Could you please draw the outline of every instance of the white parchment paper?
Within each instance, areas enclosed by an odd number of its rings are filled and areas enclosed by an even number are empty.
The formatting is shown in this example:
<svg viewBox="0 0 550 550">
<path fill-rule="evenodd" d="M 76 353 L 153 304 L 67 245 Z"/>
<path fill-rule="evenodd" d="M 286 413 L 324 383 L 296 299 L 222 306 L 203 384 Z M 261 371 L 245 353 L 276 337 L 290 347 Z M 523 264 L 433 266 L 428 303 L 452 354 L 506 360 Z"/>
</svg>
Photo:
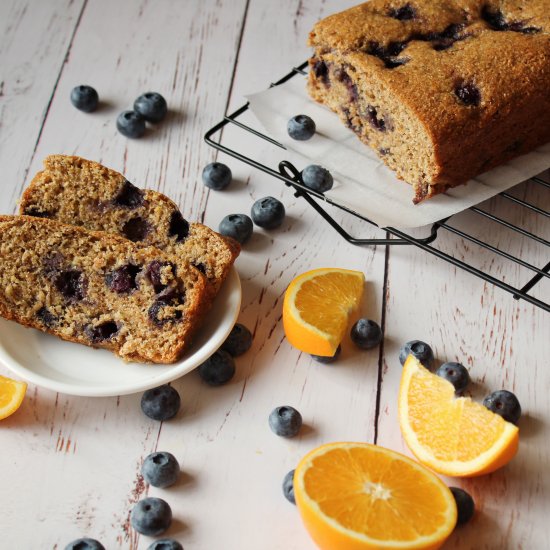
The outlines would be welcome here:
<svg viewBox="0 0 550 550">
<path fill-rule="evenodd" d="M 319 164 L 329 169 L 335 180 L 334 188 L 324 194 L 335 202 L 367 217 L 381 227 L 412 228 L 431 224 L 479 203 L 541 172 L 550 167 L 550 143 L 479 176 L 463 185 L 416 205 L 412 203 L 413 194 L 412 187 L 395 176 L 368 146 L 364 145 L 339 119 L 334 113 L 310 99 L 306 91 L 306 79 L 301 76 L 296 76 L 284 84 L 247 97 L 252 111 L 268 134 L 294 153 L 294 158 L 287 158 L 300 170 L 309 164 Z M 298 114 L 308 114 L 316 123 L 317 131 L 314 137 L 307 141 L 297 141 L 290 138 L 286 130 L 288 120 Z"/>
</svg>

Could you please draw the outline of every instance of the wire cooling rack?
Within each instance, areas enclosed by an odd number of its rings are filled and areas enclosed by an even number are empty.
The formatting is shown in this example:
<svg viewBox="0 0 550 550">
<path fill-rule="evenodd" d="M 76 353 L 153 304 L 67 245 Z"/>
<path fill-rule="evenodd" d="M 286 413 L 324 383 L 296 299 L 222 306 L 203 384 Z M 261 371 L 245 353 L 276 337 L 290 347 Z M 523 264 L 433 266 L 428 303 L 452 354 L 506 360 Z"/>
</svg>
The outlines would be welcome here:
<svg viewBox="0 0 550 550">
<path fill-rule="evenodd" d="M 378 238 L 357 238 L 349 234 L 325 209 L 318 201 L 334 206 L 378 228 L 375 223 L 347 207 L 334 202 L 330 199 L 305 187 L 301 179 L 300 171 L 287 160 L 281 160 L 277 168 L 271 167 L 221 142 L 223 128 L 230 125 L 269 143 L 275 147 L 286 150 L 284 146 L 261 131 L 239 120 L 249 108 L 249 102 L 225 117 L 205 134 L 205 141 L 211 146 L 280 180 L 293 189 L 295 196 L 302 198 L 347 241 L 356 245 L 413 245 L 512 294 L 515 299 L 522 299 L 550 312 L 550 301 L 530 294 L 535 286 L 545 279 L 550 279 L 550 261 L 540 268 L 505 250 L 501 247 L 487 242 L 483 235 L 476 235 L 475 231 L 462 229 L 451 223 L 458 215 L 438 221 L 429 227 L 427 236 L 418 237 L 408 232 L 390 227 L 380 228 L 386 236 Z M 510 223 L 501 212 L 506 212 L 511 204 L 522 209 L 520 219 L 525 222 L 532 221 L 532 217 L 541 217 L 550 220 L 550 212 L 507 192 L 501 192 L 497 200 L 509 203 L 501 206 L 497 213 L 485 207 L 476 206 L 469 208 L 469 212 L 497 228 L 511 231 L 512 236 L 520 241 L 515 248 L 522 250 L 535 246 L 543 251 L 541 257 L 550 258 L 550 242 L 516 223 Z M 506 268 L 501 277 L 488 273 L 489 269 L 475 266 L 459 258 L 458 254 L 431 246 L 443 232 L 454 235 L 487 251 L 516 267 L 517 277 L 524 284 L 515 286 L 506 280 Z M 534 176 L 525 185 L 536 186 L 544 195 L 546 205 L 550 196 L 550 182 Z M 270 87 L 282 84 L 298 74 L 306 75 L 307 62 L 303 62 Z M 449 249 L 458 247 L 449 246 L 448 239 L 444 239 Z"/>
</svg>

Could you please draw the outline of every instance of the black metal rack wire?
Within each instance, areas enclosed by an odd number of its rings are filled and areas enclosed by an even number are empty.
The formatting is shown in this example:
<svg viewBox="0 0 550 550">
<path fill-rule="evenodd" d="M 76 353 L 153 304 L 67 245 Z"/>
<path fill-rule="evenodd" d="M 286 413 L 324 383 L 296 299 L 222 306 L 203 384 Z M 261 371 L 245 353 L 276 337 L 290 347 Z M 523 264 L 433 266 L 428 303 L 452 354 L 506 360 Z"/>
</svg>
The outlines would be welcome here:
<svg viewBox="0 0 550 550">
<path fill-rule="evenodd" d="M 534 296 L 528 293 L 543 279 L 550 279 L 550 261 L 542 267 L 538 267 L 501 249 L 466 231 L 449 224 L 449 220 L 455 216 L 438 221 L 430 227 L 428 236 L 416 237 L 404 231 L 391 227 L 379 228 L 387 234 L 380 238 L 357 238 L 349 234 L 325 209 L 318 201 L 334 206 L 374 226 L 378 227 L 374 222 L 349 208 L 333 201 L 329 198 L 304 186 L 299 171 L 288 160 L 282 160 L 276 169 L 221 143 L 222 131 L 227 125 L 231 125 L 257 137 L 281 149 L 286 150 L 282 144 L 258 130 L 238 120 L 249 108 L 249 102 L 225 117 L 205 134 L 205 141 L 211 146 L 251 166 L 280 180 L 293 189 L 296 197 L 301 197 L 348 242 L 357 245 L 413 245 L 512 294 L 515 299 L 522 299 L 543 309 L 550 312 L 550 302 Z M 505 278 L 500 279 L 442 250 L 431 246 L 437 238 L 441 230 L 455 235 L 519 266 L 527 271 L 525 282 L 519 289 L 505 281 Z M 475 205 L 468 210 L 498 226 L 507 228 L 525 240 L 542 245 L 550 258 L 550 241 Z M 523 209 L 531 215 L 550 219 L 550 212 L 506 192 L 501 192 L 499 196 Z M 298 74 L 305 75 L 306 61 L 277 81 L 271 87 L 282 84 Z M 534 176 L 528 182 L 550 194 L 550 183 Z M 218 141 L 212 138 L 219 133 Z"/>
</svg>

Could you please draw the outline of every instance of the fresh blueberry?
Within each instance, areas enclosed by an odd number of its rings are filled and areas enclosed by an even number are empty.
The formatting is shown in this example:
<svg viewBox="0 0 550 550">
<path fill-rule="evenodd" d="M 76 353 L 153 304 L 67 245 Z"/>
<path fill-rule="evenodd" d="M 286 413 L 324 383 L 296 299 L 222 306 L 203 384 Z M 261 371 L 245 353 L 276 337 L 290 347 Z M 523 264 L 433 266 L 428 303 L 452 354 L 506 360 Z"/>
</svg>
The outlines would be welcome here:
<svg viewBox="0 0 550 550">
<path fill-rule="evenodd" d="M 485 397 L 483 401 L 483 405 L 493 412 L 503 417 L 506 421 L 517 424 L 521 416 L 522 410 L 518 399 L 513 393 L 506 390 L 498 390 Z"/>
<path fill-rule="evenodd" d="M 227 352 L 234 357 L 240 356 L 250 349 L 252 342 L 252 335 L 249 329 L 240 323 L 236 323 L 224 343 L 222 344 L 221 349 Z"/>
<path fill-rule="evenodd" d="M 300 114 L 295 116 L 288 121 L 287 130 L 290 137 L 296 140 L 303 141 L 308 140 L 315 134 L 316 128 L 315 122 L 307 115 Z"/>
<path fill-rule="evenodd" d="M 283 493 L 286 499 L 293 504 L 296 504 L 294 492 L 294 476 L 295 470 L 291 470 L 284 477 L 282 485 Z"/>
<path fill-rule="evenodd" d="M 470 381 L 470 377 L 467 369 L 462 364 L 455 362 L 448 362 L 443 364 L 437 369 L 436 374 L 441 377 L 452 383 L 455 388 L 455 392 L 460 393 L 466 389 Z"/>
<path fill-rule="evenodd" d="M 167 103 L 163 96 L 155 92 L 148 92 L 141 95 L 134 101 L 134 111 L 140 114 L 147 122 L 157 123 L 164 119 L 167 113 Z"/>
<path fill-rule="evenodd" d="M 165 488 L 174 484 L 178 479 L 180 472 L 180 467 L 176 458 L 170 452 L 155 452 L 148 455 L 144 461 L 141 470 L 142 475 L 146 482 L 155 487 Z"/>
<path fill-rule="evenodd" d="M 406 343 L 401 349 L 399 355 L 399 360 L 403 366 L 409 354 L 411 354 L 419 360 L 422 365 L 429 369 L 431 368 L 434 360 L 434 355 L 432 349 L 427 343 L 418 340 L 414 340 Z"/>
<path fill-rule="evenodd" d="M 336 350 L 333 356 L 322 356 L 311 354 L 311 357 L 316 361 L 323 364 L 328 364 L 332 363 L 337 360 L 339 356 L 341 353 L 341 345 L 339 345 Z"/>
<path fill-rule="evenodd" d="M 463 525 L 471 519 L 474 513 L 475 507 L 473 499 L 467 492 L 460 488 L 456 487 L 449 487 L 455 499 L 457 508 L 457 526 Z"/>
<path fill-rule="evenodd" d="M 232 356 L 227 351 L 219 350 L 198 367 L 198 371 L 201 378 L 210 386 L 217 386 L 224 385 L 232 379 L 235 373 L 235 364 Z"/>
<path fill-rule="evenodd" d="M 303 182 L 305 186 L 314 191 L 321 193 L 323 193 L 331 189 L 333 185 L 333 178 L 329 171 L 319 165 L 309 165 L 302 171 L 301 176 Z"/>
<path fill-rule="evenodd" d="M 153 542 L 150 546 L 148 546 L 147 550 L 184 550 L 182 545 L 174 539 L 162 539 Z"/>
<path fill-rule="evenodd" d="M 148 497 L 138 502 L 134 507 L 131 512 L 130 518 L 132 527 L 138 532 L 144 535 L 151 536 L 156 536 L 164 532 L 170 527 L 172 520 L 172 511 L 168 503 L 162 499 L 153 497 Z"/>
<path fill-rule="evenodd" d="M 269 416 L 269 424 L 272 431 L 277 435 L 285 437 L 294 437 L 299 431 L 302 425 L 302 416 L 296 409 L 290 406 L 281 406 L 274 409 Z"/>
<path fill-rule="evenodd" d="M 119 132 L 126 137 L 134 139 L 142 137 L 144 135 L 146 127 L 144 119 L 138 112 L 128 110 L 121 113 L 117 118 L 116 125 Z"/>
<path fill-rule="evenodd" d="M 244 214 L 230 214 L 222 219 L 219 226 L 219 231 L 222 235 L 231 237 L 238 241 L 241 245 L 247 242 L 251 236 L 253 231 L 253 223 L 250 217 Z"/>
<path fill-rule="evenodd" d="M 379 325 L 374 321 L 364 318 L 357 321 L 352 327 L 350 335 L 352 340 L 359 348 L 366 349 L 370 349 L 379 345 L 383 337 L 382 331 Z"/>
<path fill-rule="evenodd" d="M 218 162 L 209 163 L 203 170 L 202 177 L 203 184 L 207 187 L 216 190 L 223 190 L 232 182 L 232 173 L 230 168 L 225 164 Z"/>
<path fill-rule="evenodd" d="M 64 550 L 105 550 L 105 547 L 98 541 L 94 539 L 88 538 L 80 538 L 73 541 L 66 545 Z"/>
<path fill-rule="evenodd" d="M 74 87 L 71 91 L 70 99 L 73 106 L 82 111 L 87 113 L 95 111 L 98 105 L 99 100 L 98 95 L 96 90 L 90 86 L 84 85 Z"/>
<path fill-rule="evenodd" d="M 253 205 L 251 211 L 251 216 L 254 223 L 260 227 L 267 229 L 275 229 L 281 225 L 285 216 L 285 207 L 280 201 L 273 197 L 269 196 L 258 200 Z"/>
<path fill-rule="evenodd" d="M 145 415 L 152 419 L 161 421 L 170 419 L 176 415 L 180 409 L 181 401 L 179 394 L 174 388 L 166 384 L 146 391 L 143 395 L 141 401 L 141 409 Z"/>
</svg>

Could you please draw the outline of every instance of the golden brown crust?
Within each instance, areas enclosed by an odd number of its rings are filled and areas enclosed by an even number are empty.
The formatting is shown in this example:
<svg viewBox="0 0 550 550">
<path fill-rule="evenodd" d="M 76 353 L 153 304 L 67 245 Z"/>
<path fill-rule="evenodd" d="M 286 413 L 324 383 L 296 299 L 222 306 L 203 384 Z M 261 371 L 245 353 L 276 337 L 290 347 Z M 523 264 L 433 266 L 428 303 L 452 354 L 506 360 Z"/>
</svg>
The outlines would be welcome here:
<svg viewBox="0 0 550 550">
<path fill-rule="evenodd" d="M 220 235 L 203 224 L 185 222 L 175 202 L 157 191 L 139 189 L 130 184 L 123 175 L 98 163 L 74 156 L 50 155 L 44 161 L 44 170 L 37 173 L 23 194 L 20 204 L 20 213 L 47 217 L 67 223 L 121 235 L 143 245 L 154 246 L 189 262 L 203 272 L 207 278 L 211 297 L 215 296 L 239 253 L 241 248 L 234 241 Z"/>
<path fill-rule="evenodd" d="M 500 1 L 474 0 L 402 0 L 373 0 L 318 22 L 309 36 L 309 44 L 315 48 L 308 87 L 311 97 L 332 109 L 357 133 L 361 140 L 373 147 L 389 167 L 414 187 L 416 202 L 444 191 L 550 140 L 550 0 L 504 0 Z"/>
<path fill-rule="evenodd" d="M 0 216 L 0 315 L 24 325 L 50 333 L 68 341 L 109 349 L 124 359 L 143 362 L 168 363 L 176 361 L 188 346 L 207 309 L 209 300 L 204 276 L 185 262 L 181 262 L 153 247 L 138 246 L 123 238 L 102 232 L 95 232 L 49 220 L 26 216 Z M 112 281 L 130 265 L 132 270 L 129 287 L 116 286 Z"/>
</svg>

